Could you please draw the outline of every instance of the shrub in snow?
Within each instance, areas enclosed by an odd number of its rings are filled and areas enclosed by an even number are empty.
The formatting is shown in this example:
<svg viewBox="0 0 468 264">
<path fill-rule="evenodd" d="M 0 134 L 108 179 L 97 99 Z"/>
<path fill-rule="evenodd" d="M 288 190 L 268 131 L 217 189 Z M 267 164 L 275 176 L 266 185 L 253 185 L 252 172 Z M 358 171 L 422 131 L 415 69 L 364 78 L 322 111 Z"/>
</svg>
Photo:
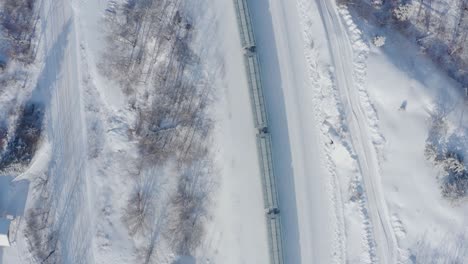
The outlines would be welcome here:
<svg viewBox="0 0 468 264">
<path fill-rule="evenodd" d="M 465 164 L 463 158 L 459 155 L 455 154 L 452 152 L 448 151 L 443 147 L 427 144 L 425 152 L 427 157 L 436 165 L 442 167 L 444 174 L 441 180 L 441 185 L 442 195 L 447 198 L 456 200 L 467 196 L 468 192 L 468 172 Z"/>
<path fill-rule="evenodd" d="M 6 40 L 8 44 L 7 54 L 11 57 L 24 62 L 31 62 L 32 60 L 31 48 L 32 44 L 32 40 L 34 33 L 34 27 L 38 17 L 34 14 L 35 0 L 2 0 L 3 4 L 0 11 L 0 24 L 4 40 Z"/>
<path fill-rule="evenodd" d="M 398 7 L 393 10 L 393 13 L 394 17 L 400 21 L 406 21 L 410 18 L 412 13 L 413 7 L 411 4 L 400 4 Z"/>
<path fill-rule="evenodd" d="M 371 2 L 373 7 L 377 8 L 375 9 L 379 9 L 381 8 L 383 4 L 383 0 L 372 0 Z"/>
<path fill-rule="evenodd" d="M 454 174 L 463 174 L 466 170 L 466 169 L 460 158 L 455 154 L 451 154 L 445 161 L 446 170 Z"/>
<path fill-rule="evenodd" d="M 42 207 L 44 208 L 32 208 L 27 211 L 25 218 L 26 222 L 24 234 L 28 241 L 30 253 L 38 259 L 42 260 L 42 263 L 58 263 L 58 256 L 55 254 L 58 246 L 58 238 L 57 233 L 52 230 L 51 219 L 53 217 L 49 217 L 53 210 L 54 209 Z"/>
<path fill-rule="evenodd" d="M 8 132 L 6 127 L 2 126 L 0 126 L 0 153 L 4 151 L 3 150 L 5 146 L 5 144 L 7 140 L 7 136 Z"/>
<path fill-rule="evenodd" d="M 468 191 L 468 172 L 465 159 L 468 155 L 468 141 L 466 137 L 467 132 L 462 130 L 456 131 L 447 138 L 448 130 L 447 123 L 445 117 L 447 114 L 448 109 L 438 109 L 436 114 L 432 114 L 432 122 L 428 137 L 425 152 L 427 158 L 442 169 L 444 174 L 441 180 L 441 189 L 444 197 L 454 200 L 467 197 Z"/>
<path fill-rule="evenodd" d="M 194 161 L 186 167 L 178 179 L 176 192 L 171 197 L 169 213 L 169 225 L 166 236 L 170 238 L 170 244 L 176 254 L 181 255 L 192 255 L 201 242 L 205 232 L 205 223 L 208 218 L 209 213 L 207 209 L 210 202 L 210 195 L 213 183 L 205 176 L 210 174 L 211 166 L 208 160 L 199 159 Z"/>
<path fill-rule="evenodd" d="M 372 41 L 375 46 L 378 47 L 382 47 L 385 43 L 386 38 L 383 36 L 375 36 Z"/>
<path fill-rule="evenodd" d="M 35 153 L 39 143 L 44 115 L 44 106 L 39 104 L 28 103 L 24 108 L 20 117 L 18 123 L 11 140 L 7 145 L 5 153 L 0 159 L 0 171 L 7 169 L 20 168 L 29 164 Z"/>
<path fill-rule="evenodd" d="M 134 189 L 128 201 L 126 209 L 122 219 L 125 224 L 129 230 L 130 235 L 134 235 L 139 232 L 146 232 L 149 227 L 151 222 L 151 218 L 155 213 L 154 209 L 153 196 L 153 190 L 152 190 L 143 184 L 139 183 Z"/>
<path fill-rule="evenodd" d="M 468 172 L 462 158 L 458 155 L 454 153 L 447 153 L 447 158 L 443 161 L 444 169 L 447 174 L 444 180 L 442 187 L 443 195 L 446 197 L 455 199 L 465 197 L 467 193 L 468 189 Z"/>
</svg>

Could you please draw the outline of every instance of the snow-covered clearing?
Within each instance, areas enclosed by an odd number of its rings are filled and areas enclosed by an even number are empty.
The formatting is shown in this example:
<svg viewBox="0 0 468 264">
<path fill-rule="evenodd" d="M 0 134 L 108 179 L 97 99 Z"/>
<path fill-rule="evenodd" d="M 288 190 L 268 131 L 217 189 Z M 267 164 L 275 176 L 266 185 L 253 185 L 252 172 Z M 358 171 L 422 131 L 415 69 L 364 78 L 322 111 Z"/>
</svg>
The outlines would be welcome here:
<svg viewBox="0 0 468 264">
<path fill-rule="evenodd" d="M 439 139 L 441 144 L 450 137 L 457 146 L 459 155 L 466 157 L 467 151 L 466 145 L 468 119 L 464 113 L 468 109 L 467 98 L 460 85 L 449 78 L 428 59 L 423 56 L 413 44 L 394 32 L 390 31 L 379 32 L 379 29 L 370 27 L 357 20 L 364 39 L 380 32 L 387 36 L 386 45 L 381 49 L 370 46 L 366 62 L 367 76 L 365 82 L 370 98 L 378 114 L 378 120 L 381 133 L 385 139 L 385 144 L 379 148 L 383 191 L 388 205 L 391 223 L 399 248 L 397 260 L 406 263 L 413 261 L 417 263 L 427 263 L 430 258 L 431 263 L 462 263 L 468 261 L 468 250 L 459 243 L 466 243 L 466 236 L 468 220 L 468 206 L 465 199 L 454 201 L 444 198 L 441 189 L 441 183 L 444 173 L 441 168 L 435 167 L 424 154 L 431 136 L 432 116 L 445 115 L 440 111 L 445 111 L 448 133 Z M 343 11 L 344 18 L 351 24 L 351 16 Z M 352 26 L 350 31 L 359 36 L 359 31 Z"/>
</svg>

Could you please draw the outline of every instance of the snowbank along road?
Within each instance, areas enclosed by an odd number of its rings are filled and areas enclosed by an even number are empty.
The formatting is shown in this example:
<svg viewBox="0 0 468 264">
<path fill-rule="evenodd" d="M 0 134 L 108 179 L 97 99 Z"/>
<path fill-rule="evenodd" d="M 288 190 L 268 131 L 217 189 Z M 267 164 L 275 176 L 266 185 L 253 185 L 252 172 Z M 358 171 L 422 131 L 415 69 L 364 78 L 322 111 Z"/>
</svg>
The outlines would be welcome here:
<svg viewBox="0 0 468 264">
<path fill-rule="evenodd" d="M 319 131 L 314 120 L 314 112 L 310 93 L 307 69 L 296 7 L 292 2 L 263 0 L 250 2 L 254 30 L 256 34 L 256 41 L 262 69 L 268 113 L 271 120 L 270 124 L 275 163 L 274 167 L 278 172 L 279 202 L 282 213 L 284 236 L 284 254 L 286 263 L 335 263 L 333 251 L 334 239 L 334 223 L 328 185 L 328 179 L 320 155 Z M 334 255 L 342 255 L 341 251 Z M 293 212 L 298 217 L 292 217 Z"/>
<path fill-rule="evenodd" d="M 359 95 L 353 80 L 353 56 L 352 51 L 347 33 L 337 13 L 337 8 L 332 1 L 318 0 L 321 16 L 326 30 L 329 47 L 335 70 L 335 76 L 337 85 L 344 108 L 347 123 L 349 126 L 353 147 L 356 152 L 360 170 L 363 177 L 366 191 L 368 198 L 368 203 L 370 215 L 373 226 L 377 257 L 380 263 L 396 263 L 397 251 L 396 239 L 389 219 L 387 206 L 383 196 L 383 192 L 380 181 L 380 170 L 378 167 L 378 160 L 368 130 L 369 126 L 367 122 L 365 111 L 362 107 L 360 102 Z"/>
<path fill-rule="evenodd" d="M 299 252 L 285 244 L 285 260 L 292 263 L 343 263 L 347 255 L 344 243 L 346 235 L 338 213 L 341 209 L 336 209 L 336 192 L 340 190 L 330 182 L 322 151 L 323 145 L 313 103 L 314 97 L 312 89 L 313 83 L 309 75 L 305 48 L 311 43 L 305 43 L 300 29 L 303 24 L 296 2 L 273 0 L 265 1 L 250 1 L 253 24 L 262 71 L 262 76 L 265 81 L 265 95 L 268 113 L 273 121 L 278 121 L 283 114 L 279 108 L 273 103 L 281 98 L 285 105 L 286 118 L 283 124 L 273 124 L 271 130 L 273 137 L 273 148 L 281 149 L 281 154 L 276 156 L 275 163 L 280 163 L 287 145 L 291 151 L 292 176 L 294 184 L 295 200 L 285 198 L 290 194 L 284 191 L 281 183 L 279 188 L 280 208 L 287 208 L 294 205 L 297 209 L 297 223 L 291 221 L 284 224 L 284 230 L 295 230 L 292 225 L 297 224 L 298 238 L 292 232 L 284 231 L 284 241 L 299 240 Z M 353 52 L 343 22 L 337 12 L 338 8 L 333 1 L 317 0 L 305 0 L 297 2 L 309 4 L 319 10 L 321 25 L 317 26 L 324 32 L 325 36 L 315 36 L 328 46 L 320 52 L 330 53 L 332 70 L 330 75 L 337 87 L 351 138 L 352 147 L 356 153 L 356 157 L 364 184 L 372 232 L 368 235 L 374 244 L 370 247 L 371 262 L 388 263 L 396 263 L 397 253 L 396 240 L 389 220 L 386 203 L 384 199 L 380 182 L 380 174 L 376 152 L 369 134 L 366 114 L 361 105 L 357 87 L 354 82 Z M 288 139 L 281 138 L 281 126 L 287 127 Z M 279 76 L 274 76 L 273 64 L 279 64 Z M 281 174 L 278 181 L 284 181 L 288 175 Z M 300 254 L 299 261 L 294 255 Z M 273 32 L 267 30 L 268 25 Z M 276 91 L 278 85 L 281 92 Z"/>
</svg>

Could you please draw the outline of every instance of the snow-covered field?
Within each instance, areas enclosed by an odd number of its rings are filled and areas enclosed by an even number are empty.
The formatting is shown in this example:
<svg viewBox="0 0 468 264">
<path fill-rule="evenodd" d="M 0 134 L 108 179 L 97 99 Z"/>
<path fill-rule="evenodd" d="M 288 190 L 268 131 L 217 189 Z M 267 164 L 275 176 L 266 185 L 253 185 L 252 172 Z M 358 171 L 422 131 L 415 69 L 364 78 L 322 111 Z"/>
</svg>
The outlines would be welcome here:
<svg viewBox="0 0 468 264">
<path fill-rule="evenodd" d="M 55 215 L 42 235 L 51 237 L 55 242 L 38 242 L 40 246 L 24 233 L 25 223 L 18 227 L 19 235 L 11 248 L 2 253 L 1 263 L 43 262 L 60 263 L 132 263 L 139 260 L 141 246 L 150 236 L 146 235 L 136 238 L 131 236 L 121 218 L 133 189 L 132 180 L 129 176 L 134 173 L 139 154 L 134 141 L 128 139 L 128 132 L 136 117 L 128 108 L 125 96 L 116 85 L 100 74 L 99 64 L 106 45 L 104 19 L 110 9 L 121 2 L 87 0 L 83 1 L 61 1 L 55 2 L 44 0 L 41 5 L 42 26 L 38 40 L 41 51 L 38 60 L 38 85 L 32 96 L 36 100 L 43 102 L 47 105 L 47 123 L 50 128 L 44 138 L 32 166 L 22 177 L 28 178 L 35 186 L 28 200 L 28 208 L 52 206 Z M 217 263 L 269 263 L 261 187 L 251 109 L 247 107 L 249 98 L 238 32 L 232 2 L 219 3 L 199 1 L 210 6 L 208 14 L 199 14 L 203 26 L 200 45 L 209 40 L 215 51 L 206 53 L 205 64 L 223 67 L 221 74 L 213 79 L 217 86 L 212 116 L 216 122 L 213 148 L 217 170 L 217 186 L 204 241 L 195 257 L 201 261 Z M 156 263 L 171 263 L 175 257 L 166 248 L 166 252 L 158 252 Z M 44 177 L 53 182 L 54 189 L 48 186 L 42 189 L 37 182 Z M 50 198 L 56 205 L 42 204 Z M 221 54 L 215 54 L 220 48 L 228 52 Z M 219 33 L 210 37 L 209 29 Z M 168 201 L 159 200 L 161 206 Z M 164 250 L 164 244 L 156 250 Z"/>
<path fill-rule="evenodd" d="M 182 23 L 181 13 L 188 13 L 184 33 L 196 27 L 188 47 L 197 55 L 187 68 L 194 67 L 198 77 L 190 79 L 196 87 L 209 87 L 207 110 L 212 127 L 206 154 L 212 164 L 210 178 L 196 178 L 210 190 L 200 203 L 201 239 L 190 251 L 191 257 L 174 249 L 176 230 L 172 229 L 174 193 L 180 186 L 176 162 L 170 160 L 164 165 L 150 161 L 142 154 L 137 131 L 142 109 L 148 109 L 155 95 L 148 77 L 141 77 L 131 92 L 105 69 L 111 41 L 127 41 L 109 36 L 109 22 L 126 0 L 37 0 L 36 7 L 40 15 L 36 36 L 37 55 L 34 63 L 24 69 L 28 77 L 22 90 L 0 89 L 0 141 L 3 125 L 11 126 L 19 117 L 11 113 L 26 101 L 45 106 L 44 123 L 40 144 L 27 170 L 19 175 L 0 176 L 0 211 L 9 202 L 7 183 L 28 196 L 24 213 L 12 227 L 13 247 L 0 249 L 0 264 L 39 263 L 180 263 L 270 263 L 260 172 L 256 150 L 256 136 L 234 6 L 231 0 L 164 1 L 167 12 L 158 13 L 157 23 Z M 443 124 L 435 147 L 455 152 L 468 167 L 468 98 L 462 85 L 452 80 L 426 57 L 414 44 L 390 29 L 377 28 L 332 0 L 248 0 L 257 46 L 273 144 L 274 167 L 279 192 L 285 263 L 468 263 L 468 206 L 466 198 L 446 197 L 441 187 L 446 175 L 443 167 L 428 156 L 428 142 L 434 143 L 434 126 Z M 139 56 L 139 62 L 151 61 L 155 65 L 165 65 L 172 51 L 156 38 L 143 36 L 150 54 Z M 140 231 L 131 227 L 130 209 L 137 189 L 146 195 L 149 216 L 142 216 Z M 161 33 L 160 39 L 170 41 L 182 37 L 171 31 Z M 143 63 L 141 76 L 159 71 Z M 386 37 L 379 47 L 372 44 L 374 36 Z M 164 120 L 156 126 L 171 126 Z M 156 27 L 151 21 L 146 32 Z M 134 64 L 127 72 L 136 71 Z"/>
</svg>

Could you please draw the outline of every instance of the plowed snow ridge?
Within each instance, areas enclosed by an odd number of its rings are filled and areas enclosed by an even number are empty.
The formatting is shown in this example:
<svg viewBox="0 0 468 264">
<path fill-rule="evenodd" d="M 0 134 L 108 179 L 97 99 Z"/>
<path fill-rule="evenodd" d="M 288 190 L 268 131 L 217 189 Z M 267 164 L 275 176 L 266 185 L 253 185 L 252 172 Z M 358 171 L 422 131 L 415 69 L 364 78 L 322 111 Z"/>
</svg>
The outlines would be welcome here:
<svg viewBox="0 0 468 264">
<path fill-rule="evenodd" d="M 380 174 L 377 155 L 369 134 L 369 125 L 366 117 L 366 113 L 361 104 L 357 88 L 353 79 L 353 71 L 354 73 L 352 50 L 350 46 L 350 41 L 337 13 L 337 8 L 331 1 L 323 0 L 317 0 L 323 22 L 326 29 L 329 48 L 335 70 L 335 76 L 337 85 L 346 115 L 346 119 L 349 126 L 352 144 L 357 154 L 358 163 L 363 179 L 368 200 L 369 211 L 374 233 L 374 237 L 377 249 L 377 258 L 380 263 L 396 263 L 397 255 L 397 246 L 395 236 L 392 229 L 388 214 L 387 206 L 383 196 L 383 192 L 380 182 Z"/>
</svg>

